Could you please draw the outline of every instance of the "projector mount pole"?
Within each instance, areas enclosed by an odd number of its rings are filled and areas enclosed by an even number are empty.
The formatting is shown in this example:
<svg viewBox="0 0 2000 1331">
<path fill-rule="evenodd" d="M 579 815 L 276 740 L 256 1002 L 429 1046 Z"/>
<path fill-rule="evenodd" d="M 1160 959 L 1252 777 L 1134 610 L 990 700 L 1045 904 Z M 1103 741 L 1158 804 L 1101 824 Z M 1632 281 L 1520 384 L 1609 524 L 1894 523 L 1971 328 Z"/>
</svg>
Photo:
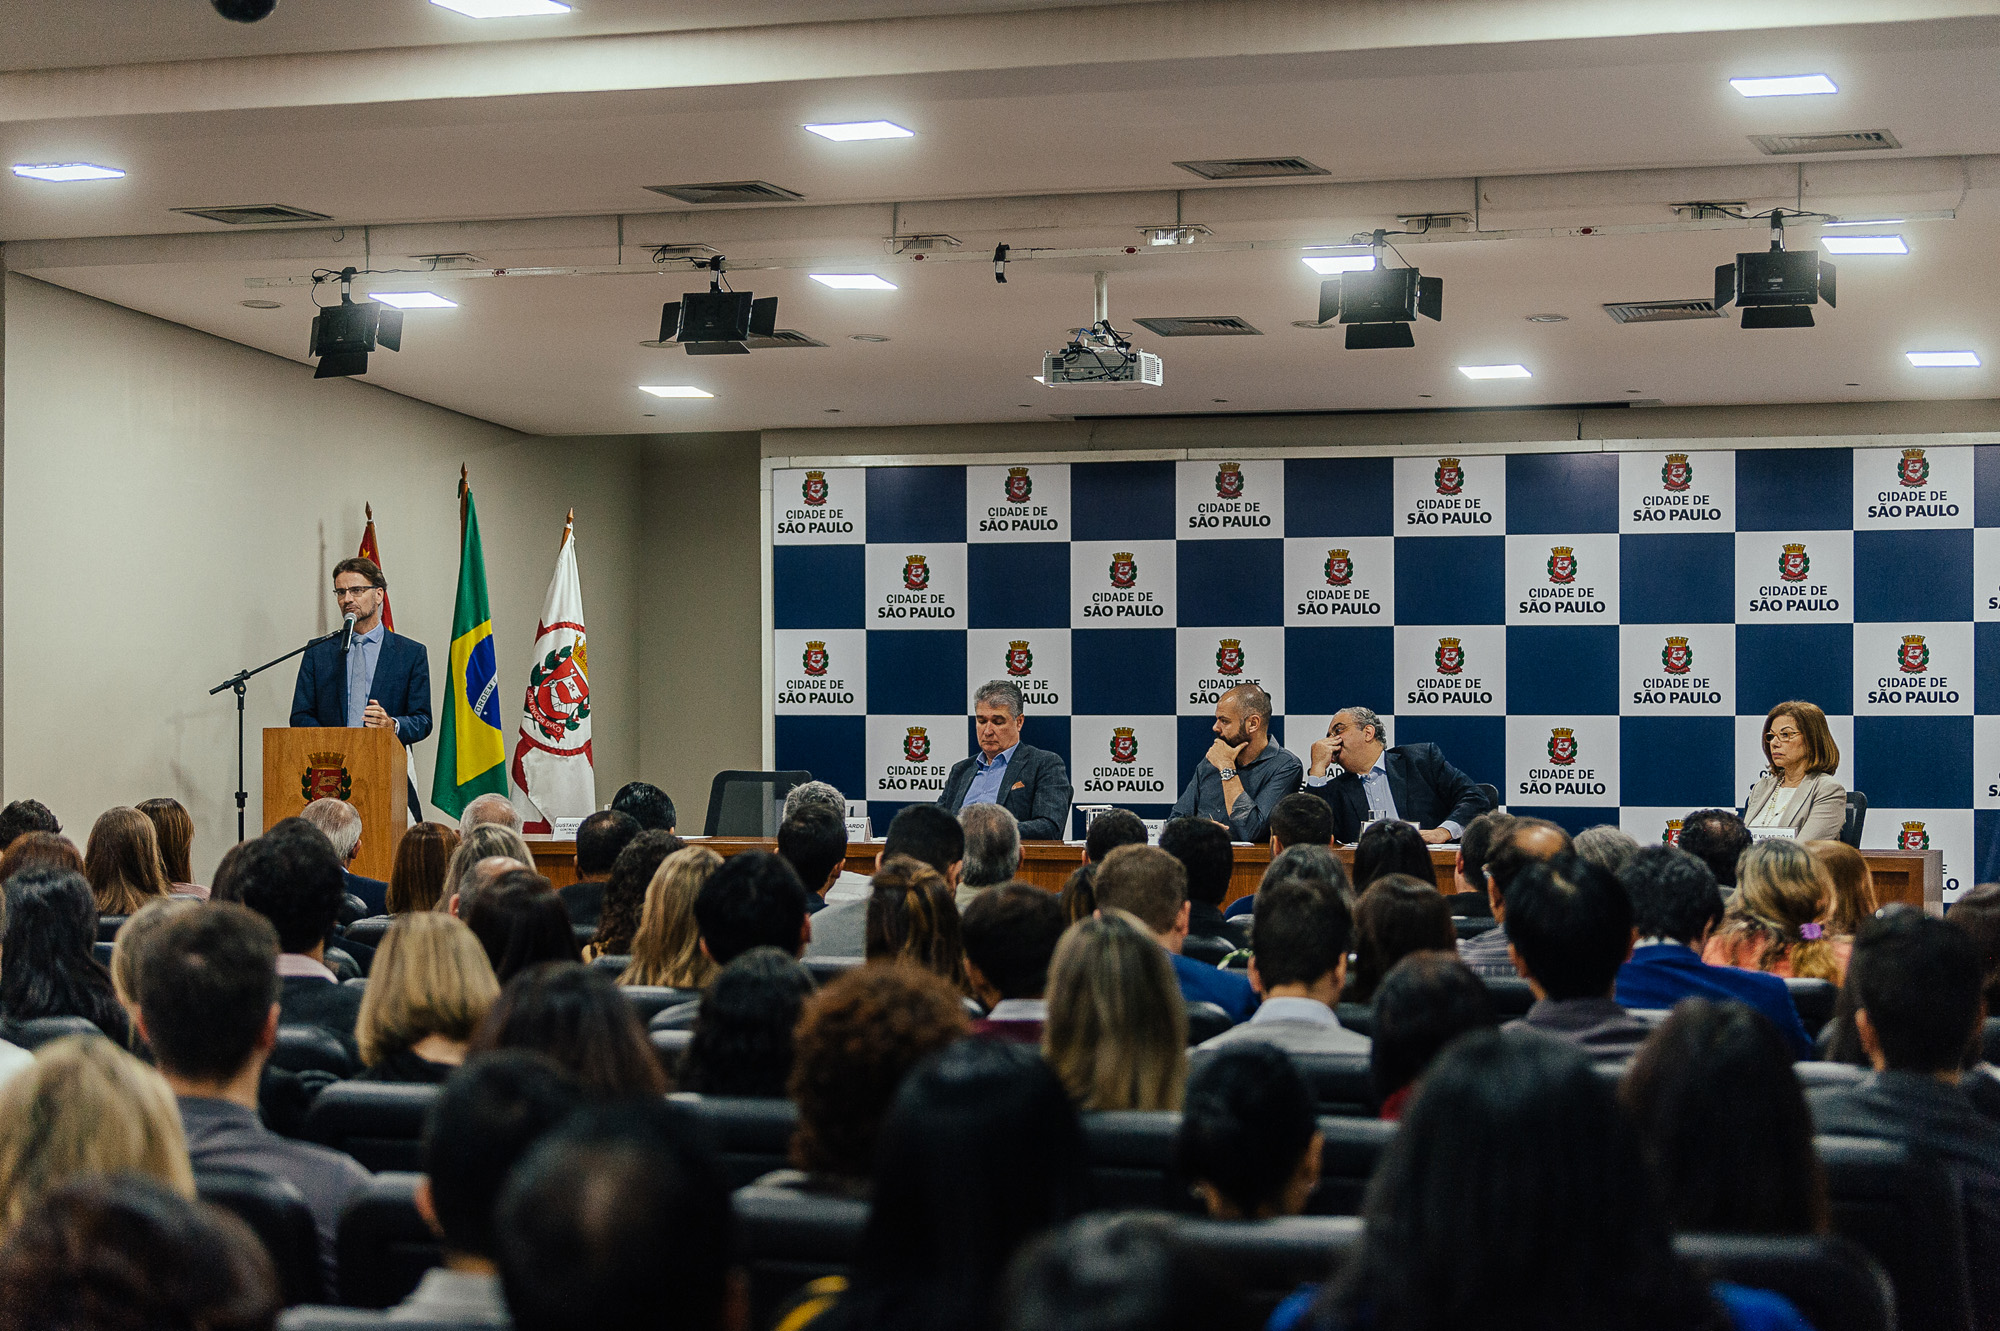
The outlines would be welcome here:
<svg viewBox="0 0 2000 1331">
<path fill-rule="evenodd" d="M 339 279 L 341 286 L 341 304 L 350 305 L 354 303 L 351 295 L 352 283 L 357 274 L 357 270 L 352 267 L 346 267 L 341 271 Z"/>
<path fill-rule="evenodd" d="M 1094 274 L 1094 324 L 1101 327 L 1109 325 L 1108 273 L 1104 271 L 1099 271 Z"/>
<path fill-rule="evenodd" d="M 1782 212 L 1774 212 L 1770 220 L 1771 236 L 1770 248 L 1772 252 L 1784 252 L 1783 229 L 1783 217 Z"/>
</svg>

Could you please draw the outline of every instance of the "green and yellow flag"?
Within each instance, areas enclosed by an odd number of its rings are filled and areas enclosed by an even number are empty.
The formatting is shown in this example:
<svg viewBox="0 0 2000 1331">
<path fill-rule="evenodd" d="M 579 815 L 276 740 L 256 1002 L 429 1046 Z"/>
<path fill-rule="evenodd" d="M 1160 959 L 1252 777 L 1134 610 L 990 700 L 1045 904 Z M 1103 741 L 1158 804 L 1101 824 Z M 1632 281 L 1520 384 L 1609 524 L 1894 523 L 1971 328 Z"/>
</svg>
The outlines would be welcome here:
<svg viewBox="0 0 2000 1331">
<path fill-rule="evenodd" d="M 479 530 L 469 482 L 460 481 L 463 512 L 461 561 L 454 615 L 448 681 L 430 802 L 455 818 L 474 798 L 487 793 L 508 794 L 495 653 Z"/>
</svg>

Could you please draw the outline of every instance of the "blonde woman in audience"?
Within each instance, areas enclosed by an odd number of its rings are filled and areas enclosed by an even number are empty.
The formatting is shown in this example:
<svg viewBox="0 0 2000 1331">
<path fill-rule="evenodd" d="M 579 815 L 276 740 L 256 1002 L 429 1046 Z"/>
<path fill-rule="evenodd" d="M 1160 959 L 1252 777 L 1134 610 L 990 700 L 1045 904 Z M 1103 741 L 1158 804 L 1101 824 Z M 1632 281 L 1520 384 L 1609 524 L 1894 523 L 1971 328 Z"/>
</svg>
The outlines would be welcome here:
<svg viewBox="0 0 2000 1331">
<path fill-rule="evenodd" d="M 136 1018 L 139 962 L 143 947 L 153 933 L 182 910 L 194 908 L 203 904 L 197 899 L 185 896 L 171 896 L 148 903 L 132 915 L 119 930 L 113 945 L 110 968 L 114 990 L 119 1001 L 129 1015 Z"/>
<path fill-rule="evenodd" d="M 1816 840 L 1804 842 L 1806 849 L 1827 873 L 1833 889 L 1832 905 L 1828 922 L 1837 936 L 1850 939 L 1881 905 L 1865 858 L 1860 851 L 1839 841 Z"/>
<path fill-rule="evenodd" d="M 1839 985 L 1844 977 L 1852 941 L 1838 938 L 1831 920 L 1835 890 L 1829 874 L 1801 842 L 1781 838 L 1757 842 L 1744 851 L 1738 866 L 1736 899 L 1704 949 L 1703 961 L 1791 977 L 1827 979 Z"/>
<path fill-rule="evenodd" d="M 85 849 L 85 870 L 101 915 L 128 916 L 151 900 L 171 894 L 152 821 L 135 808 L 119 806 L 102 813 L 92 828 Z"/>
<path fill-rule="evenodd" d="M 194 1198 L 194 1186 L 188 1151 L 173 1093 L 159 1074 L 106 1039 L 90 1035 L 64 1037 L 41 1048 L 32 1066 L 0 1088 L 0 1228 L 10 1232 L 50 1191 L 79 1176 L 135 1174 L 153 1178 L 184 1198 Z"/>
<path fill-rule="evenodd" d="M 359 1080 L 440 1084 L 465 1060 L 471 1036 L 497 1000 L 500 988 L 484 948 L 468 926 L 454 917 L 421 911 L 396 917 L 377 952 L 356 1023 L 356 1040 L 365 1068 Z"/>
<path fill-rule="evenodd" d="M 136 807 L 154 826 L 163 867 L 172 893 L 206 899 L 210 889 L 192 881 L 191 850 L 194 829 L 190 814 L 180 802 L 167 796 L 144 801 Z"/>
<path fill-rule="evenodd" d="M 1187 1071 L 1187 1016 L 1180 989 L 1166 953 L 1143 923 L 1125 911 L 1109 910 L 1071 926 L 1057 945 L 1046 991 L 1048 1008 L 1043 1053 L 1082 1110 L 1179 1110 Z"/>
<path fill-rule="evenodd" d="M 687 989 L 706 989 L 718 969 L 699 945 L 693 910 L 695 898 L 723 858 L 714 851 L 693 845 L 666 856 L 648 882 L 639 924 L 632 943 L 631 962 L 618 978 L 621 985 L 653 985 Z"/>
</svg>

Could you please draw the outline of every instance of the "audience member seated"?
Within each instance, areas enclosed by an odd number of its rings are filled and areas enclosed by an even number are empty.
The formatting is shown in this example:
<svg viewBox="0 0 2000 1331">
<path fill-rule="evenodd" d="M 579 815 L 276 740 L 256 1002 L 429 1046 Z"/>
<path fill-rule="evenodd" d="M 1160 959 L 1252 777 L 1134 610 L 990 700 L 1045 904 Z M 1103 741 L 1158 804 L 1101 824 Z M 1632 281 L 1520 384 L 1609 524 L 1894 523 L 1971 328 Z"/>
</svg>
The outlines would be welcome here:
<svg viewBox="0 0 2000 1331">
<path fill-rule="evenodd" d="M 1482 866 L 1488 886 L 1489 912 L 1496 921 L 1496 927 L 1458 944 L 1459 957 L 1480 978 L 1514 978 L 1517 973 L 1509 951 L 1505 895 L 1508 884 L 1526 866 L 1573 850 L 1569 834 L 1553 823 L 1538 818 L 1513 818 L 1493 833 L 1493 841 Z"/>
<path fill-rule="evenodd" d="M 308 803 L 298 817 L 316 827 L 327 837 L 342 865 L 345 891 L 361 900 L 369 917 L 386 913 L 387 882 L 352 873 L 352 864 L 359 855 L 362 843 L 363 825 L 359 812 L 347 801 L 325 796 Z M 396 817 L 403 817 L 402 810 L 397 810 Z"/>
<path fill-rule="evenodd" d="M 1071 924 L 1095 914 L 1096 904 L 1093 884 L 1096 868 L 1094 863 L 1086 861 L 1069 875 L 1059 896 L 1066 924 Z"/>
<path fill-rule="evenodd" d="M 324 951 L 345 895 L 343 870 L 323 833 L 298 819 L 285 819 L 261 837 L 244 844 L 232 867 L 231 882 L 241 903 L 269 920 L 276 930 L 281 949 L 277 970 L 283 981 L 281 1003 L 284 1023 L 314 1025 L 334 1032 L 358 1059 L 354 1033 L 364 987 L 343 985 L 324 963 Z"/>
<path fill-rule="evenodd" d="M 966 911 L 961 923 L 967 980 L 973 995 L 987 1010 L 987 1015 L 973 1023 L 974 1034 L 1038 1046 L 1042 1043 L 1047 1012 L 1045 996 L 1052 957 L 1066 927 L 1060 901 L 1051 893 L 1018 881 L 984 891 Z"/>
<path fill-rule="evenodd" d="M 480 893 L 463 920 L 485 950 L 500 985 L 523 970 L 546 961 L 579 961 L 580 953 L 567 910 L 547 879 L 529 870 L 511 870 Z"/>
<path fill-rule="evenodd" d="M 807 999 L 795 1032 L 788 1094 L 797 1107 L 798 1121 L 789 1151 L 794 1168 L 764 1175 L 758 1185 L 866 1199 L 874 1170 L 879 1127 L 905 1074 L 920 1061 L 968 1033 L 968 1017 L 958 995 L 940 977 L 910 964 L 890 963 L 852 968 Z"/>
<path fill-rule="evenodd" d="M 1261 876 L 1258 890 L 1287 878 L 1303 878 L 1332 886 L 1352 900 L 1354 891 L 1347 869 L 1331 848 L 1314 845 L 1299 845 L 1290 847 L 1274 856 Z M 1229 920 L 1254 913 L 1257 893 L 1235 900 L 1224 912 Z"/>
<path fill-rule="evenodd" d="M 863 955 L 869 961 L 902 958 L 933 971 L 967 995 L 971 994 L 965 971 L 959 918 L 954 896 L 946 881 L 925 865 L 905 856 L 886 861 L 874 877 L 875 890 L 868 904 Z"/>
<path fill-rule="evenodd" d="M 27 1071 L 9 1080 L 0 1092 L 0 1235 L 11 1231 L 50 1193 L 72 1179 L 94 1175 L 136 1174 L 148 1177 L 186 1198 L 194 1197 L 193 1178 L 174 1094 L 158 1073 L 108 1041 L 94 1036 L 67 1036 L 41 1048 Z"/>
<path fill-rule="evenodd" d="M 108 968 L 115 995 L 129 1022 L 136 1016 L 138 987 L 138 960 L 151 934 L 179 912 L 199 906 L 200 900 L 185 896 L 172 896 L 146 904 L 126 921 L 117 931 Z"/>
<path fill-rule="evenodd" d="M 127 916 L 151 900 L 168 895 L 170 891 L 152 822 L 135 808 L 117 806 L 102 813 L 93 826 L 85 847 L 85 872 L 101 915 Z"/>
<path fill-rule="evenodd" d="M 1965 1231 L 1976 1326 L 2000 1326 L 2000 1126 L 1981 1115 L 1959 1083 L 1961 1065 L 1980 1024 L 1982 976 L 1977 948 L 1965 932 L 1907 907 L 1865 922 L 1856 938 L 1847 987 L 1855 996 L 1854 1027 L 1874 1073 L 1854 1086 L 1814 1090 L 1809 1098 L 1817 1132 L 1903 1141 L 1939 1159 L 1952 1174 L 1965 1212 Z"/>
<path fill-rule="evenodd" d="M 516 1331 L 721 1331 L 747 1331 L 729 1190 L 718 1169 L 670 1131 L 664 1106 L 655 1104 L 582 1115 L 540 1143 L 513 1172 L 498 1210 L 499 1265 L 507 1304 Z"/>
<path fill-rule="evenodd" d="M 1081 1110 L 1175 1110 L 1181 1106 L 1187 1065 L 1187 1016 L 1172 969 L 1149 928 L 1135 916 L 1107 906 L 1096 917 L 1073 924 L 1060 940 L 1051 963 L 1043 1053 Z M 1126 855 L 1145 848 L 1119 848 Z"/>
<path fill-rule="evenodd" d="M 1754 785 L 1746 801 L 1744 820 L 1748 827 L 1758 829 L 1784 829 L 1801 841 L 1837 838 L 1844 827 L 1846 791 L 1833 776 L 1841 757 L 1822 708 L 1808 701 L 1786 701 L 1772 706 L 1762 728 L 1762 745 L 1768 771 Z"/>
<path fill-rule="evenodd" d="M 1086 832 L 1083 861 L 1090 864 L 1100 863 L 1112 851 L 1124 845 L 1146 845 L 1150 839 L 1145 824 L 1136 814 L 1124 809 L 1114 809 L 1099 815 L 1090 823 Z"/>
<path fill-rule="evenodd" d="M 356 1035 L 363 1080 L 410 1083 L 441 1083 L 465 1060 L 469 1041 L 501 992 L 487 953 L 471 927 L 449 916 L 426 912 L 402 915 L 390 927 L 377 954 L 358 1014 Z"/>
<path fill-rule="evenodd" d="M 806 907 L 806 890 L 786 860 L 767 852 L 745 851 L 727 859 L 710 874 L 695 897 L 694 912 L 700 948 L 719 969 L 755 947 L 768 946 L 798 958 L 811 938 L 812 923 Z"/>
<path fill-rule="evenodd" d="M 506 985 L 472 1037 L 468 1056 L 499 1049 L 524 1049 L 545 1054 L 567 1070 L 586 1094 L 597 1101 L 662 1095 L 667 1089 L 666 1077 L 634 1010 L 611 978 L 595 968 L 574 963 L 550 962 L 525 970 Z"/>
<path fill-rule="evenodd" d="M 1979 954 L 1984 983 L 1984 999 L 1989 1017 L 2000 1016 L 2000 883 L 1983 883 L 1962 894 L 1946 911 L 1945 920 L 1963 930 L 1973 939 Z"/>
<path fill-rule="evenodd" d="M 1453 871 L 1453 890 L 1447 896 L 1455 916 L 1490 917 L 1492 908 L 1488 895 L 1488 884 L 1484 867 L 1487 856 L 1499 833 L 1512 825 L 1514 820 L 1511 816 L 1496 812 L 1480 814 L 1467 825 L 1461 837 Z"/>
<path fill-rule="evenodd" d="M 825 908 L 825 895 L 844 877 L 848 839 L 844 818 L 838 813 L 817 804 L 809 804 L 783 819 L 776 840 L 776 852 L 790 864 L 808 889 L 808 908 L 815 913 Z"/>
<path fill-rule="evenodd" d="M 876 863 L 877 872 L 890 860 L 904 855 L 930 867 L 954 890 L 965 854 L 965 835 L 957 819 L 932 804 L 912 804 L 901 809 L 891 821 Z M 820 912 L 813 920 L 813 936 L 806 953 L 807 958 L 865 956 L 869 903 L 873 895 L 872 879 L 869 895 L 837 903 Z"/>
<path fill-rule="evenodd" d="M 12 846 L 17 839 L 29 833 L 61 834 L 62 829 L 59 820 L 40 800 L 23 799 L 10 802 L 0 812 L 0 853 Z"/>
<path fill-rule="evenodd" d="M 785 1325 L 795 1331 L 986 1331 L 993 1323 L 993 1310 L 1008 1265 L 1021 1245 L 1082 1211 L 1087 1201 L 1082 1127 L 1056 1076 L 1029 1050 L 996 1042 L 968 1040 L 921 1063 L 903 1082 L 883 1123 L 874 1174 L 873 1205 L 848 1282 L 819 1281 Z"/>
<path fill-rule="evenodd" d="M 1369 1038 L 1343 1027 L 1333 1009 L 1339 1001 L 1355 930 L 1346 900 L 1340 891 L 1303 879 L 1286 879 L 1260 890 L 1253 922 L 1249 981 L 1263 1001 L 1249 1020 L 1208 1040 L 1200 1048 L 1205 1052 L 1248 1042 L 1271 1044 L 1288 1053 L 1366 1052 Z"/>
<path fill-rule="evenodd" d="M 1426 1071 L 1439 1052 L 1465 1032 L 1496 1026 L 1496 1019 L 1485 983 L 1451 953 L 1417 952 L 1406 957 L 1390 969 L 1377 991 L 1373 1006 L 1374 1027 L 1370 1063 L 1371 1082 L 1382 1120 L 1399 1120 Z"/>
<path fill-rule="evenodd" d="M 1827 1182 L 1813 1142 L 1814 1125 L 1784 1040 L 1756 1010 L 1740 1003 L 1694 998 L 1680 1004 L 1641 1047 L 1623 1081 L 1619 1095 L 1637 1129 L 1671 1226 L 1679 1232 L 1799 1235 L 1826 1233 L 1829 1225 Z"/>
<path fill-rule="evenodd" d="M 1187 933 L 1192 937 L 1225 937 L 1223 906 L 1233 874 L 1234 860 L 1228 829 L 1206 818 L 1188 817 L 1169 820 L 1162 830 L 1158 846 L 1181 862 L 1186 872 L 1190 913 Z M 1273 834 L 1275 838 L 1283 818 L 1287 816 L 1288 796 L 1275 807 L 1273 815 Z M 1313 804 L 1324 807 L 1320 801 L 1307 797 Z"/>
<path fill-rule="evenodd" d="M 172 894 L 207 899 L 209 888 L 192 882 L 191 853 L 194 828 L 191 815 L 179 801 L 169 797 L 159 797 L 143 801 L 136 807 L 153 825 L 164 871 Z"/>
<path fill-rule="evenodd" d="M 1252 1042 L 1225 1049 L 1202 1061 L 1190 1075 L 1175 1144 L 1177 1172 L 1192 1183 L 1212 1220 L 1257 1220 L 1302 1214 L 1308 1197 L 1319 1184 L 1323 1143 L 1313 1094 L 1289 1059 L 1276 1048 Z"/>
<path fill-rule="evenodd" d="M 1572 854 L 1522 868 L 1507 887 L 1506 908 L 1511 954 L 1537 1000 L 1524 1018 L 1508 1023 L 1507 1029 L 1529 1029 L 1566 1040 L 1601 1062 L 1629 1058 L 1652 1029 L 1616 1002 L 1612 994 L 1621 967 L 1631 955 L 1635 939 L 1631 901 L 1613 876 Z"/>
<path fill-rule="evenodd" d="M 605 885 L 597 932 L 583 952 L 587 961 L 602 956 L 630 955 L 642 915 L 649 887 L 662 862 L 687 844 L 669 831 L 641 831 L 619 852 Z"/>
<path fill-rule="evenodd" d="M 806 998 L 814 991 L 811 976 L 792 955 L 773 947 L 757 947 L 745 952 L 720 970 L 704 996 L 679 1076 L 679 1090 L 713 1096 L 784 1098 L 793 1065 L 794 1033 Z"/>
<path fill-rule="evenodd" d="M 1356 892 L 1364 895 L 1375 881 L 1392 874 L 1400 874 L 1435 887 L 1436 880 L 1429 847 L 1417 828 L 1408 823 L 1395 820 L 1381 820 L 1365 828 L 1360 834 L 1354 855 L 1353 880 Z"/>
<path fill-rule="evenodd" d="M 1600 824 L 1585 829 L 1574 837 L 1574 851 L 1579 857 L 1616 877 L 1639 847 L 1637 840 L 1615 825 Z"/>
<path fill-rule="evenodd" d="M 1370 1004 L 1383 976 L 1402 958 L 1416 952 L 1437 950 L 1456 954 L 1456 935 L 1448 903 L 1429 880 L 1420 880 L 1401 874 L 1390 874 L 1376 879 L 1361 895 L 1354 909 L 1355 964 L 1342 990 L 1341 1002 Z"/>
<path fill-rule="evenodd" d="M 1813 858 L 1826 872 L 1833 890 L 1828 922 L 1835 936 L 1851 940 L 1865 922 L 1881 905 L 1865 856 L 1857 849 L 1837 840 L 1813 840 L 1802 843 Z"/>
<path fill-rule="evenodd" d="M 724 860 L 707 847 L 687 846 L 663 859 L 648 885 L 638 928 L 632 940 L 631 962 L 619 977 L 620 984 L 661 986 L 688 989 L 706 989 L 716 973 L 716 965 L 700 947 L 693 907 L 702 887 Z"/>
<path fill-rule="evenodd" d="M 32 869 L 5 881 L 4 942 L 0 942 L 0 1013 L 13 1022 L 23 1022 L 46 1017 L 83 1017 L 122 1047 L 131 1045 L 130 1027 L 106 967 L 94 958 L 98 914 L 90 888 L 82 875 L 68 870 Z"/>
<path fill-rule="evenodd" d="M 469 835 L 462 836 L 448 863 L 437 910 L 462 918 L 482 884 L 511 868 L 536 868 L 533 856 L 525 840 L 518 832 L 503 824 L 485 823 L 474 827 Z M 505 861 L 499 866 L 488 865 L 489 860 Z"/>
<path fill-rule="evenodd" d="M 1737 886 L 1736 867 L 1742 852 L 1752 844 L 1752 838 L 1741 818 L 1731 809 L 1703 809 L 1686 816 L 1677 846 L 1706 863 L 1722 888 L 1731 890 Z"/>
<path fill-rule="evenodd" d="M 0 1331 L 123 1331 L 128 1328 L 198 1328 L 202 1331 L 272 1331 L 282 1304 L 277 1278 L 262 1244 L 241 1220 L 220 1208 L 202 1204 L 146 1178 L 83 1177 L 56 1191 L 30 1212 L 0 1251 Z"/>
<path fill-rule="evenodd" d="M 1186 873 L 1178 859 L 1153 846 L 1119 846 L 1099 866 L 1093 882 L 1099 911 L 1126 911 L 1145 925 L 1168 954 L 1170 964 L 1186 1002 L 1215 1002 L 1236 1022 L 1247 1020 L 1257 1003 L 1249 981 L 1240 974 L 1197 962 L 1182 955 L 1190 909 L 1186 894 Z"/>
<path fill-rule="evenodd" d="M 460 843 L 456 829 L 442 823 L 422 822 L 406 829 L 398 843 L 397 853 L 385 897 L 385 912 L 393 916 L 438 909 L 451 860 Z"/>
<path fill-rule="evenodd" d="M 29 832 L 18 836 L 0 856 L 0 884 L 30 869 L 54 869 L 85 875 L 85 863 L 82 855 L 68 838 L 55 833 Z"/>
<path fill-rule="evenodd" d="M 1636 851 L 1618 877 L 1631 902 L 1638 940 L 1630 959 L 1620 969 L 1614 998 L 1631 1009 L 1671 1009 L 1683 999 L 1694 997 L 1746 1003 L 1765 1015 L 1795 1059 L 1810 1057 L 1812 1045 L 1782 978 L 1733 967 L 1706 964 L 1700 953 L 1725 914 L 1722 895 L 1705 863 L 1670 845 L 1651 845 Z"/>
<path fill-rule="evenodd" d="M 1608 1086 L 1575 1048 L 1523 1032 L 1480 1031 L 1465 1036 L 1438 1057 L 1378 1168 L 1363 1211 L 1364 1236 L 1355 1255 L 1322 1293 L 1302 1292 L 1281 1304 L 1270 1320 L 1271 1331 L 1299 1328 L 1620 1328 L 1626 1331 L 1683 1331 L 1727 1326 L 1739 1331 L 1810 1331 L 1788 1300 L 1724 1283 L 1707 1287 L 1678 1259 L 1638 1142 Z"/>
<path fill-rule="evenodd" d="M 496 824 L 520 835 L 523 824 L 521 815 L 506 794 L 488 793 L 477 797 L 466 806 L 461 814 L 458 828 L 461 840 L 467 839 L 476 827 Z"/>
<path fill-rule="evenodd" d="M 561 1068 L 538 1054 L 504 1051 L 486 1054 L 452 1072 L 427 1115 L 423 1145 L 424 1175 L 415 1188 L 414 1205 L 443 1248 L 443 1264 L 426 1272 L 415 1291 L 389 1312 L 389 1321 L 427 1321 L 461 1327 L 506 1328 L 511 1324 L 498 1276 L 499 1235 L 494 1213 L 511 1173 L 532 1148 L 580 1107 L 583 1098 L 575 1084 Z"/>
<path fill-rule="evenodd" d="M 161 1072 L 176 1095 L 194 1169 L 240 1168 L 282 1179 L 298 1188 L 314 1218 L 329 1288 L 334 1287 L 337 1224 L 348 1203 L 368 1179 L 367 1171 L 345 1154 L 278 1136 L 258 1121 L 259 1073 L 275 1044 L 280 1015 L 279 937 L 267 919 L 234 903 L 212 903 L 200 909 L 177 914 L 154 932 L 139 959 L 139 1024 Z"/>
<path fill-rule="evenodd" d="M 1185 1260 L 1172 1243 L 1173 1218 L 1158 1212 L 1092 1212 L 1023 1246 L 1010 1270 L 997 1323 L 998 1331 L 1202 1331 L 1228 1324 L 1229 1310 L 1212 1280 Z"/>
<path fill-rule="evenodd" d="M 957 815 L 965 836 L 965 857 L 956 895 L 956 904 L 962 912 L 982 890 L 1013 880 L 1018 870 L 1021 857 L 1021 840 L 1018 821 L 1013 813 L 998 803 L 967 804 Z"/>
<path fill-rule="evenodd" d="M 1273 808 L 1269 827 L 1271 848 L 1274 855 L 1294 845 L 1331 846 L 1333 839 L 1333 818 L 1331 809 L 1325 800 L 1316 795 L 1298 791 L 1281 799 Z"/>
<path fill-rule="evenodd" d="M 649 783 L 636 781 L 625 784 L 615 795 L 610 806 L 611 810 L 627 814 L 638 822 L 642 832 L 662 832 L 671 834 L 677 832 L 677 812 L 673 801 L 663 790 Z"/>
<path fill-rule="evenodd" d="M 845 824 L 847 804 L 843 793 L 825 781 L 809 781 L 793 788 L 787 794 L 783 808 L 783 818 L 788 820 L 804 808 L 823 808 Z M 843 867 L 832 886 L 823 893 L 823 900 L 830 905 L 849 900 L 865 900 L 870 891 L 868 875 L 855 873 Z"/>
<path fill-rule="evenodd" d="M 1743 851 L 1737 866 L 1737 891 L 1724 919 L 1703 949 L 1703 959 L 1713 965 L 1738 967 L 1783 976 L 1825 979 L 1841 985 L 1853 943 L 1835 934 L 1829 919 L 1833 904 L 1833 885 L 1825 869 L 1799 841 L 1774 838 L 1756 844 Z"/>
<path fill-rule="evenodd" d="M 619 854 L 642 830 L 634 818 L 616 810 L 599 810 L 586 817 L 576 830 L 576 880 L 558 890 L 576 926 L 595 928 L 601 920 L 606 884 Z"/>
</svg>

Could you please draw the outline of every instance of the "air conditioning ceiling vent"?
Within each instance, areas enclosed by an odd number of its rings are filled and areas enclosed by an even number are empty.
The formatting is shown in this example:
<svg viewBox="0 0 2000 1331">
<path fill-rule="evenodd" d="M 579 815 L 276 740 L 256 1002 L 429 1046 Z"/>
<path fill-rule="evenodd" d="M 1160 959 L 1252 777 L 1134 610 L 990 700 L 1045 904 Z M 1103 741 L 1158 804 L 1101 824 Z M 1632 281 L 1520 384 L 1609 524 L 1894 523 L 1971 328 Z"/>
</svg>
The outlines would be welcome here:
<svg viewBox="0 0 2000 1331">
<path fill-rule="evenodd" d="M 1160 337 L 1242 336 L 1257 336 L 1263 333 L 1241 316 L 1228 315 L 1224 316 L 1187 316 L 1140 318 L 1134 322 Z"/>
<path fill-rule="evenodd" d="M 330 215 L 282 204 L 246 205 L 176 208 L 170 211 L 232 225 L 249 225 L 324 221 L 331 220 Z"/>
<path fill-rule="evenodd" d="M 1320 167 L 1301 157 L 1267 157 L 1242 159 L 1221 159 L 1174 162 L 1176 166 L 1208 180 L 1231 180 L 1331 175 L 1331 171 Z"/>
<path fill-rule="evenodd" d="M 743 203 L 748 204 L 795 201 L 804 197 L 797 192 L 763 181 L 719 182 L 648 186 L 647 190 L 669 196 L 691 204 Z"/>
<path fill-rule="evenodd" d="M 1618 324 L 1670 322 L 1699 319 L 1712 319 L 1725 317 L 1715 307 L 1711 298 L 1640 302 L 1608 303 L 1601 308 Z"/>
<path fill-rule="evenodd" d="M 1900 149 L 1903 145 L 1890 130 L 1882 129 L 1870 131 L 1776 135 L 1763 134 L 1747 136 L 1753 145 L 1766 155 L 1791 155 Z"/>
</svg>

